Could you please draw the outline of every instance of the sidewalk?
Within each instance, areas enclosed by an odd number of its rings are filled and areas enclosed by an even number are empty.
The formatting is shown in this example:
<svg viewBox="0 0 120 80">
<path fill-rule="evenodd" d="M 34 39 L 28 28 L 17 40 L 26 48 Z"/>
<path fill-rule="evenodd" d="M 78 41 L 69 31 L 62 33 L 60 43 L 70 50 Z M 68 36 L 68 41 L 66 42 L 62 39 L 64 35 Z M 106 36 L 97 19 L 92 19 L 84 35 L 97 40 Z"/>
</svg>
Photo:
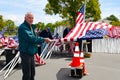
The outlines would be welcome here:
<svg viewBox="0 0 120 80">
<path fill-rule="evenodd" d="M 72 57 L 69 56 L 69 57 L 57 55 L 52 55 L 51 59 L 50 59 L 46 61 L 46 65 L 36 66 L 36 74 L 35 78 L 37 78 L 34 80 L 120 80 L 120 75 L 119 77 L 120 71 L 120 54 L 116 54 L 100 53 L 92 53 L 92 54 L 91 58 L 85 58 L 85 61 L 86 65 L 89 75 L 85 76 L 84 75 L 82 79 L 77 78 L 73 78 L 69 76 L 70 72 L 70 67 L 69 69 L 68 65 L 71 61 Z M 20 66 L 19 68 L 15 69 L 11 72 L 9 76 L 6 80 L 22 80 L 21 78 L 22 74 Z M 1 59 L 4 59 L 3 56 L 0 58 L 0 68 L 2 67 L 1 64 L 4 60 Z M 3 74 L 0 73 L 0 80 L 4 80 L 3 78 Z"/>
</svg>

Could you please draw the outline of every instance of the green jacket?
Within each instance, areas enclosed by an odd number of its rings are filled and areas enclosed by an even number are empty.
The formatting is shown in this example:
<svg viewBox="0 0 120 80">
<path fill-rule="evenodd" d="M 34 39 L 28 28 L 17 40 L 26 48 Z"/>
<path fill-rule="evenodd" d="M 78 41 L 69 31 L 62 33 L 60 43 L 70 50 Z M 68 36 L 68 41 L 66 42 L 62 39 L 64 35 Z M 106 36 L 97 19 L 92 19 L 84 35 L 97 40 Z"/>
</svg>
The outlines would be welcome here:
<svg viewBox="0 0 120 80">
<path fill-rule="evenodd" d="M 31 29 L 29 24 L 25 21 L 23 21 L 25 22 L 21 24 L 18 29 L 18 35 L 19 47 L 19 51 L 23 53 L 28 53 L 26 54 L 32 55 L 36 54 L 38 52 L 38 48 L 37 45 L 42 43 L 43 41 L 44 43 L 44 38 L 40 37 L 37 36 L 35 32 L 35 27 L 36 29 L 35 25 L 31 25 L 32 29 Z"/>
</svg>

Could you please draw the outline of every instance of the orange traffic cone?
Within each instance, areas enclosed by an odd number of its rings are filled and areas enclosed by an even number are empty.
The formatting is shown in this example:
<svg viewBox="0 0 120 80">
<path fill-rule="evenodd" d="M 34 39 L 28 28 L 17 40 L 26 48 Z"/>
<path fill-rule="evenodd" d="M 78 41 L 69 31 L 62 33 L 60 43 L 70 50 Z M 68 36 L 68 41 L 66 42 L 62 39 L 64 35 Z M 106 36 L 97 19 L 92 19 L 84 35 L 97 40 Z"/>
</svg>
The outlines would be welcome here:
<svg viewBox="0 0 120 80">
<path fill-rule="evenodd" d="M 38 54 L 35 54 L 35 62 L 37 62 L 39 64 L 46 64 L 40 57 Z"/>
<path fill-rule="evenodd" d="M 81 51 L 80 56 L 80 66 L 83 66 L 83 74 L 86 75 L 87 73 L 87 71 L 85 65 L 84 59 L 84 55 L 83 51 Z"/>
<path fill-rule="evenodd" d="M 79 44 L 80 43 L 76 42 L 74 55 L 72 59 L 72 61 L 69 65 L 69 66 L 74 67 L 79 67 L 80 65 L 80 57 L 79 52 L 80 54 L 79 48 Z"/>
</svg>

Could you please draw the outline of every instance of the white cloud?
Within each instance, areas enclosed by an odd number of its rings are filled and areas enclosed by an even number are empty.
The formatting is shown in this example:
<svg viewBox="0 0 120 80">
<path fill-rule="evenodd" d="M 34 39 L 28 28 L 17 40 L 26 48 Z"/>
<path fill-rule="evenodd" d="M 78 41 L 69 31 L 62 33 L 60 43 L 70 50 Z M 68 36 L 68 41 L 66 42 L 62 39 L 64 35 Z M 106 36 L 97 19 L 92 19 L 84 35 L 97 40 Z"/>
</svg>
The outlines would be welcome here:
<svg viewBox="0 0 120 80">
<path fill-rule="evenodd" d="M 24 21 L 24 17 L 20 15 L 11 14 L 7 15 L 8 14 L 3 14 L 3 18 L 4 20 L 8 20 L 9 19 L 14 21 L 16 25 L 18 25 Z"/>
<path fill-rule="evenodd" d="M 61 21 L 62 19 L 56 15 L 57 16 L 53 16 L 47 15 L 46 16 L 42 16 L 40 19 L 41 22 L 47 23 L 51 23 L 52 22 L 53 23 L 57 21 Z"/>
<path fill-rule="evenodd" d="M 56 15 L 57 16 L 44 15 L 45 16 L 34 15 L 35 17 L 34 23 L 42 22 L 46 24 L 49 23 L 53 23 L 57 21 L 61 21 L 62 19 Z M 24 20 L 24 16 L 26 15 L 22 14 L 24 15 L 20 14 L 22 15 L 14 14 L 9 14 L 3 13 L 2 16 L 3 14 L 3 19 L 8 20 L 9 19 L 14 21 L 16 25 L 20 25 Z"/>
<path fill-rule="evenodd" d="M 3 0 L 2 0 L 0 4 L 2 4 L 2 6 L 3 8 L 1 8 L 0 15 L 3 15 L 4 19 L 10 19 L 16 22 L 14 23 L 17 25 L 21 24 L 22 21 L 23 23 L 24 15 L 25 13 L 29 11 L 32 12 L 33 12 L 34 16 L 35 14 L 35 19 L 34 23 L 39 22 L 41 21 L 45 23 L 54 22 L 56 21 L 55 18 L 51 18 L 54 16 L 46 16 L 45 12 L 43 10 L 47 2 L 47 0 L 28 0 L 24 1 L 22 0 L 20 1 L 14 0 L 13 4 L 12 2 L 8 2 L 8 0 L 7 1 Z M 7 7 L 8 4 L 9 7 Z M 4 10 L 2 9 L 4 8 Z"/>
</svg>

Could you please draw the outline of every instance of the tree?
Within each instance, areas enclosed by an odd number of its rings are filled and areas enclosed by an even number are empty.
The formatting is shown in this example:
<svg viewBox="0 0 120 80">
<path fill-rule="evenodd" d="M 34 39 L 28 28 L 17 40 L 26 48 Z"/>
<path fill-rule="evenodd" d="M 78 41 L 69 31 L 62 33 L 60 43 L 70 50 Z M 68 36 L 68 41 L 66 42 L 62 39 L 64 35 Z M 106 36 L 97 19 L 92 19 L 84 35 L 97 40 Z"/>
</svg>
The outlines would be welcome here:
<svg viewBox="0 0 120 80">
<path fill-rule="evenodd" d="M 43 10 L 47 13 L 45 14 L 54 15 L 59 14 L 59 16 L 65 20 L 68 20 L 70 25 L 73 27 L 75 25 L 75 21 L 77 16 L 77 13 L 81 6 L 82 6 L 82 2 L 86 0 L 48 0 L 48 4 L 47 2 L 45 9 Z M 94 21 L 95 21 L 101 18 L 100 16 L 101 12 L 99 6 L 100 8 L 100 3 L 99 5 L 98 0 L 90 0 L 87 5 L 86 12 L 86 18 L 91 18 L 92 17 Z"/>
<path fill-rule="evenodd" d="M 7 20 L 6 22 L 7 30 L 9 33 L 9 34 L 14 31 L 15 26 L 14 21 L 10 20 Z"/>
<path fill-rule="evenodd" d="M 120 22 L 118 18 L 114 15 L 109 15 L 111 16 L 104 18 L 107 20 L 111 21 L 110 24 L 116 26 L 120 26 Z"/>
<path fill-rule="evenodd" d="M 106 17 L 106 20 L 115 21 L 119 21 L 119 20 L 116 16 L 112 15 L 108 16 L 110 17 Z"/>
<path fill-rule="evenodd" d="M 89 0 L 88 4 L 87 2 L 86 11 L 86 18 L 92 18 L 94 20 L 92 21 L 97 21 L 97 20 L 101 19 L 100 13 L 101 15 L 100 5 L 98 1 L 100 0 Z"/>
<path fill-rule="evenodd" d="M 48 28 L 49 27 L 52 33 L 54 30 L 54 25 L 51 23 L 47 23 L 45 27 L 46 28 Z"/>
<path fill-rule="evenodd" d="M 112 21 L 111 24 L 115 26 L 120 26 L 120 21 Z"/>
<path fill-rule="evenodd" d="M 43 30 L 45 28 L 45 24 L 41 22 L 39 22 L 35 24 L 36 26 L 39 30 Z"/>
<path fill-rule="evenodd" d="M 17 29 L 18 27 L 13 23 L 15 22 L 9 19 L 10 20 L 4 20 L 2 15 L 0 15 L 0 31 L 3 29 L 7 28 L 7 31 L 4 33 L 10 33 L 8 34 L 12 33 L 10 32 L 17 33 Z"/>
<path fill-rule="evenodd" d="M 0 30 L 2 30 L 4 28 L 5 24 L 4 19 L 3 21 L 3 17 L 4 16 L 0 15 Z"/>
</svg>

